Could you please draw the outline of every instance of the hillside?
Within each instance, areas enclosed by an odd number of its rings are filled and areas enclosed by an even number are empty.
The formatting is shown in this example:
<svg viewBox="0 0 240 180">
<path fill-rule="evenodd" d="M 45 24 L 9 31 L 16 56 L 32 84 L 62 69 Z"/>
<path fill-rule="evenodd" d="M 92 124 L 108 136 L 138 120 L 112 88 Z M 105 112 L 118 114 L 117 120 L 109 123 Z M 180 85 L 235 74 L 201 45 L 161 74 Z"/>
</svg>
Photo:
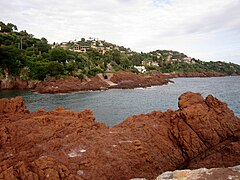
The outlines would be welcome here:
<svg viewBox="0 0 240 180">
<path fill-rule="evenodd" d="M 78 41 L 78 40 L 66 42 L 49 44 L 46 38 L 39 39 L 30 34 L 26 31 L 17 32 L 17 26 L 10 23 L 6 24 L 0 21 L 0 78 L 13 78 L 18 77 L 23 80 L 43 80 L 53 76 L 58 78 L 72 76 L 77 77 L 81 79 L 85 76 L 92 77 L 98 73 L 115 72 L 122 70 L 132 71 L 136 73 L 143 72 L 147 73 L 156 72 L 166 73 L 173 72 L 177 73 L 182 72 L 186 73 L 191 72 L 222 72 L 230 75 L 235 74 L 240 74 L 240 66 L 232 63 L 218 62 L 206 62 L 192 58 L 180 52 L 169 50 L 158 50 L 147 53 L 140 53 L 132 51 L 131 49 L 116 45 L 105 41 L 92 38 L 86 39 L 82 38 Z"/>
</svg>

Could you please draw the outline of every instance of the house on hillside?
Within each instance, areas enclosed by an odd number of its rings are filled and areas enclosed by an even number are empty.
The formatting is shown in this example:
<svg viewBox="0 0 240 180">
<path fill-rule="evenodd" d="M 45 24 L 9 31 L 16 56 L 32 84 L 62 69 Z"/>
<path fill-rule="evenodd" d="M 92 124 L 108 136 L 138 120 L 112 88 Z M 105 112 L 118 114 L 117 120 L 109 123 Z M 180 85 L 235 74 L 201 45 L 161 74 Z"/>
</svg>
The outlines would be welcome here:
<svg viewBox="0 0 240 180">
<path fill-rule="evenodd" d="M 73 51 L 82 53 L 86 53 L 89 48 L 90 50 L 91 46 L 86 45 L 84 46 L 78 45 L 80 44 L 75 43 L 73 47 Z"/>
<path fill-rule="evenodd" d="M 182 60 L 185 62 L 190 64 L 192 62 L 192 58 L 190 57 L 184 57 Z"/>
<path fill-rule="evenodd" d="M 147 60 L 143 61 L 142 60 L 142 65 L 147 66 L 157 66 L 158 67 L 159 66 L 158 62 L 149 60 L 150 61 L 145 61 Z"/>
<path fill-rule="evenodd" d="M 102 43 L 97 43 L 99 44 L 93 43 L 91 46 L 91 48 L 95 49 L 99 51 L 99 53 L 104 54 L 106 53 L 106 49 L 104 47 Z"/>
<path fill-rule="evenodd" d="M 66 50 L 68 49 L 68 43 L 66 42 L 62 42 L 60 45 L 60 47 Z"/>
<path fill-rule="evenodd" d="M 146 72 L 146 70 L 145 66 L 134 66 L 134 68 L 138 70 L 138 71 L 142 73 Z"/>
</svg>

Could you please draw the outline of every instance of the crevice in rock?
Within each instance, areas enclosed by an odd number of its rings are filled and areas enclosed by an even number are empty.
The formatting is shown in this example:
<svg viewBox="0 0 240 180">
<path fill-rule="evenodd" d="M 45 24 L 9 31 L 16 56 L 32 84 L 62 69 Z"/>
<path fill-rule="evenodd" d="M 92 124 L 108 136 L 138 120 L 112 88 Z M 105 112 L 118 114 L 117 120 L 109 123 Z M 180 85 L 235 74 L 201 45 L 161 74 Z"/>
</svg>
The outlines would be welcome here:
<svg viewBox="0 0 240 180">
<path fill-rule="evenodd" d="M 201 136 L 201 135 L 198 134 L 194 129 L 195 128 L 191 128 L 193 127 L 183 118 L 182 117 L 183 122 L 194 132 L 204 145 L 206 149 L 207 148 L 210 148 L 211 146 L 211 144 L 210 144 L 204 140 Z"/>
</svg>

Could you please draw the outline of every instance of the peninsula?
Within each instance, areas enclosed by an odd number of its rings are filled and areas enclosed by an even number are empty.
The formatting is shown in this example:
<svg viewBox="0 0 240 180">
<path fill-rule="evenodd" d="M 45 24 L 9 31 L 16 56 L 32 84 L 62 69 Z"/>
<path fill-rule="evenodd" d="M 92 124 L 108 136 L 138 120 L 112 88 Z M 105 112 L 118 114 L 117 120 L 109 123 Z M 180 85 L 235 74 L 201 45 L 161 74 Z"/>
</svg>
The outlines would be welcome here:
<svg viewBox="0 0 240 180">
<path fill-rule="evenodd" d="M 76 40 L 67 42 L 49 44 L 46 38 L 39 39 L 30 34 L 25 31 L 18 32 L 15 24 L 0 22 L 1 29 L 0 32 L 0 90 L 7 89 L 32 89 L 39 92 L 47 93 L 68 92 L 84 90 L 98 90 L 112 88 L 124 88 L 145 87 L 166 84 L 169 78 L 176 77 L 210 77 L 215 76 L 240 75 L 240 65 L 220 61 L 216 62 L 211 61 L 207 62 L 190 57 L 177 51 L 169 50 L 158 50 L 145 53 L 135 52 L 128 48 L 94 38 Z M 47 90 L 40 90 L 45 87 Z M 75 83 L 76 87 L 71 86 Z"/>
</svg>

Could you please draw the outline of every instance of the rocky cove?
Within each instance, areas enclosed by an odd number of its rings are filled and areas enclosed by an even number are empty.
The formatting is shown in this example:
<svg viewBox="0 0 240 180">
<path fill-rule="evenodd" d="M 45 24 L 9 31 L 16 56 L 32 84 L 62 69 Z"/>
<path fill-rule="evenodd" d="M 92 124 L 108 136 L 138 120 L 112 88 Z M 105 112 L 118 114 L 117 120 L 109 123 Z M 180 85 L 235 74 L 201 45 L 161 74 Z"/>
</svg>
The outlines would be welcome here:
<svg viewBox="0 0 240 180">
<path fill-rule="evenodd" d="M 5 179 L 43 179 L 47 178 L 52 179 L 126 179 L 137 178 L 156 179 L 162 172 L 184 169 L 209 168 L 236 166 L 240 164 L 240 119 L 222 102 L 210 95 L 204 98 L 198 93 L 187 92 L 180 96 L 178 102 L 179 110 L 155 111 L 145 114 L 131 116 L 118 125 L 111 127 L 96 121 L 91 109 L 80 112 L 65 110 L 63 106 L 50 111 L 40 110 L 30 113 L 21 97 L 0 100 L 0 114 L 1 126 L 0 133 L 1 137 L 0 152 L 0 178 Z M 221 172 L 225 171 L 227 169 L 222 169 Z"/>
<path fill-rule="evenodd" d="M 128 89 L 140 87 L 147 87 L 167 84 L 172 81 L 169 79 L 180 77 L 217 77 L 228 76 L 224 73 L 214 72 L 204 72 L 200 73 L 196 72 L 190 73 L 167 73 L 163 74 L 159 73 L 155 73 L 147 75 L 141 74 L 136 74 L 131 72 L 125 71 L 119 71 L 121 72 L 113 73 L 99 74 L 94 77 L 90 78 L 86 77 L 81 80 L 75 77 L 72 77 L 57 79 L 54 76 L 45 81 L 26 81 L 19 78 L 15 78 L 11 79 L 7 78 L 0 79 L 0 90 L 13 89 L 30 89 L 36 92 L 43 93 L 66 93 L 78 91 L 85 91 L 104 90 L 116 88 L 121 89 Z"/>
</svg>

